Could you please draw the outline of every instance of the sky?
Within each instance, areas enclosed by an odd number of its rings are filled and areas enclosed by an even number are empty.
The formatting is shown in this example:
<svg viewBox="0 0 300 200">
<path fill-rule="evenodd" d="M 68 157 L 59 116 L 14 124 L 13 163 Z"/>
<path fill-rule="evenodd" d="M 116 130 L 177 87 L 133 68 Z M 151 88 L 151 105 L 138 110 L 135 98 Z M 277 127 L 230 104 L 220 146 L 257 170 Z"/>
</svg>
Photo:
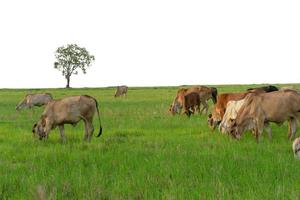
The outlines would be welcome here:
<svg viewBox="0 0 300 200">
<path fill-rule="evenodd" d="M 136 86 L 166 86 L 189 85 L 238 84 L 283 83 L 300 83 L 300 0 L 282 0 L 208 0 L 181 0 L 147 0 L 84 0 L 80 1 L 72 0 L 10 0 L 0 2 L 0 88 L 51 88 L 62 87 L 66 86 L 66 81 L 59 70 L 53 68 L 55 60 L 54 53 L 57 48 L 64 45 L 74 43 L 87 49 L 95 58 L 95 62 L 91 65 L 86 74 L 80 73 L 71 77 L 71 87 L 101 87 L 121 85 Z"/>
</svg>

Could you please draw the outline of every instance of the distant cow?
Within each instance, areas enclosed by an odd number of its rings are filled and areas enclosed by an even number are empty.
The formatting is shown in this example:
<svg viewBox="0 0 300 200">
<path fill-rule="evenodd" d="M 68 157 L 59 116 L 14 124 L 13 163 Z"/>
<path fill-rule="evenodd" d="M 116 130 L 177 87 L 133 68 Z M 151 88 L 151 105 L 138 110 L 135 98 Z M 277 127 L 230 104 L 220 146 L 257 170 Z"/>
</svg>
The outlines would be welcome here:
<svg viewBox="0 0 300 200">
<path fill-rule="evenodd" d="M 93 116 L 97 110 L 97 113 L 100 125 L 100 130 L 97 136 L 98 137 L 102 134 L 102 129 L 97 100 L 92 97 L 85 95 L 80 96 L 76 96 L 68 97 L 58 100 L 53 100 L 47 104 L 43 113 L 39 120 L 33 127 L 33 133 L 38 135 L 40 139 L 44 138 L 48 138 L 48 135 L 50 131 L 58 126 L 59 128 L 62 140 L 65 138 L 64 133 L 64 124 L 71 124 L 74 126 L 81 120 L 83 120 L 85 125 L 85 134 L 84 139 L 90 141 L 93 133 L 94 129 L 92 122 L 93 122 Z"/>
<path fill-rule="evenodd" d="M 270 85 L 268 86 L 259 87 L 255 88 L 250 88 L 246 90 L 249 91 L 260 91 L 261 90 L 267 93 L 270 92 L 278 91 L 279 89 L 275 86 Z"/>
<path fill-rule="evenodd" d="M 201 114 L 204 110 L 204 108 L 207 114 L 208 108 L 207 100 L 212 99 L 214 103 L 216 102 L 217 98 L 217 89 L 213 87 L 199 86 L 195 86 L 193 87 L 188 89 L 184 88 L 179 89 L 175 98 L 174 98 L 173 102 L 170 106 L 169 111 L 173 114 L 180 113 L 183 106 L 184 96 L 189 93 L 191 93 L 193 92 L 198 94 L 200 99 L 200 102 L 203 106 L 202 110 L 198 109 L 199 113 Z"/>
<path fill-rule="evenodd" d="M 244 105 L 240 109 L 237 115 L 237 118 L 233 121 L 230 133 L 235 138 L 240 138 L 244 131 L 251 127 L 255 132 L 256 140 L 258 141 L 264 127 L 270 122 L 281 124 L 287 121 L 289 126 L 288 133 L 289 140 L 294 137 L 297 127 L 297 121 L 300 117 L 300 94 L 293 90 L 285 90 L 283 91 L 277 91 L 269 93 L 251 94 L 246 97 Z"/>
<path fill-rule="evenodd" d="M 117 86 L 116 91 L 114 97 L 117 97 L 125 95 L 126 96 L 128 89 L 128 87 L 126 86 Z"/>
<path fill-rule="evenodd" d="M 49 93 L 42 93 L 38 94 L 27 94 L 23 100 L 16 106 L 16 110 L 18 111 L 24 108 L 29 108 L 30 110 L 33 106 L 37 106 L 39 107 L 45 105 L 53 99 L 51 94 Z"/>
</svg>

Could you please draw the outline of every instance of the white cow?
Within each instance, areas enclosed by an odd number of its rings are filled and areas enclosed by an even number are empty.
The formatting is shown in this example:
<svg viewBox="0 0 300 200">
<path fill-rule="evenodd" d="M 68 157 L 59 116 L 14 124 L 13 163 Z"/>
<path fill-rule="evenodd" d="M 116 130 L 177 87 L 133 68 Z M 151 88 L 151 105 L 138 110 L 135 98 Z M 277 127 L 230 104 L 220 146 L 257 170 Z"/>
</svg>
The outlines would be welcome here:
<svg viewBox="0 0 300 200">
<path fill-rule="evenodd" d="M 243 105 L 245 101 L 243 98 L 242 100 L 234 101 L 230 101 L 228 102 L 226 107 L 226 111 L 221 122 L 219 126 L 219 130 L 223 133 L 229 132 L 228 131 L 229 126 L 230 128 L 230 120 L 235 119 L 236 119 L 237 115 L 238 112 L 242 105 Z"/>
</svg>

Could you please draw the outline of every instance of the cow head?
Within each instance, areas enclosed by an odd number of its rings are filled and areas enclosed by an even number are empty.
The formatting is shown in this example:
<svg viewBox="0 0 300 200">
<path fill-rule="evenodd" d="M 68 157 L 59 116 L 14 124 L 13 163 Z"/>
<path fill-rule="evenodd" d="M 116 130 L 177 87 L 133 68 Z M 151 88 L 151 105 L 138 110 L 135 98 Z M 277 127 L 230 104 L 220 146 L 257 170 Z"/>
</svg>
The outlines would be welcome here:
<svg viewBox="0 0 300 200">
<path fill-rule="evenodd" d="M 236 139 L 240 139 L 241 137 L 241 132 L 239 126 L 237 124 L 236 119 L 234 119 L 230 118 L 228 123 L 228 127 L 229 133 L 232 137 Z"/>
<path fill-rule="evenodd" d="M 181 106 L 179 102 L 177 101 L 174 102 L 174 103 L 170 105 L 169 110 L 169 111 L 172 115 L 179 114 L 182 107 Z"/>
<path fill-rule="evenodd" d="M 222 120 L 221 116 L 220 111 L 218 108 L 214 108 L 212 113 L 210 115 L 209 113 L 208 120 L 208 124 L 210 128 L 214 129 L 220 124 Z"/>
<path fill-rule="evenodd" d="M 245 131 L 248 130 L 253 130 L 255 126 L 255 125 L 252 119 L 251 118 L 247 118 L 242 121 L 241 121 L 238 119 L 230 119 L 229 122 L 229 132 L 232 137 L 236 139 L 240 139 Z"/>
<path fill-rule="evenodd" d="M 46 121 L 45 117 L 41 117 L 41 118 L 38 122 L 33 125 L 32 131 L 34 136 L 38 136 L 40 140 L 46 137 L 47 137 L 45 130 L 46 125 Z"/>
<path fill-rule="evenodd" d="M 171 104 L 168 110 L 170 114 L 171 113 L 173 115 L 177 114 L 176 113 L 174 110 L 173 105 Z"/>
<path fill-rule="evenodd" d="M 18 111 L 20 111 L 22 109 L 27 107 L 27 103 L 26 99 L 23 99 L 18 105 L 17 104 L 15 109 Z"/>
</svg>

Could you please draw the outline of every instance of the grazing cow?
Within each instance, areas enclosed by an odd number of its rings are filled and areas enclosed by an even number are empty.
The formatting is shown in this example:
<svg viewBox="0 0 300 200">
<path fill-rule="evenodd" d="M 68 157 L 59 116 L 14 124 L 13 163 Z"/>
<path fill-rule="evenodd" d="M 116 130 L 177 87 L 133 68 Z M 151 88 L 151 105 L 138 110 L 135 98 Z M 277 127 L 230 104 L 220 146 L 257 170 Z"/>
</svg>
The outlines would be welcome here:
<svg viewBox="0 0 300 200">
<path fill-rule="evenodd" d="M 187 91 L 190 92 L 194 92 L 198 93 L 200 97 L 200 101 L 203 106 L 202 110 L 200 112 L 201 115 L 204 110 L 205 110 L 206 115 L 208 111 L 208 106 L 207 102 L 209 99 L 213 99 L 212 100 L 215 105 L 217 101 L 217 88 L 213 87 L 200 86 L 196 86 L 196 87 L 191 88 Z"/>
<path fill-rule="evenodd" d="M 49 93 L 41 93 L 39 94 L 27 94 L 23 100 L 16 106 L 16 110 L 18 111 L 24 108 L 28 108 L 30 109 L 34 107 L 32 106 L 37 106 L 39 107 L 45 105 L 53 99 L 51 94 Z"/>
<path fill-rule="evenodd" d="M 277 91 L 269 93 L 251 94 L 246 97 L 244 105 L 240 109 L 237 114 L 237 118 L 232 120 L 232 126 L 230 127 L 230 131 L 231 135 L 235 138 L 240 138 L 244 131 L 249 129 L 250 126 L 254 131 L 257 142 L 260 136 L 263 131 L 264 126 L 268 125 L 269 122 L 273 122 L 279 124 L 281 124 L 287 121 L 289 126 L 288 133 L 289 140 L 294 137 L 297 127 L 297 121 L 300 117 L 300 94 L 293 90 L 285 90 L 283 91 Z"/>
<path fill-rule="evenodd" d="M 183 106 L 184 100 L 184 96 L 186 93 L 188 89 L 184 88 L 182 88 L 178 90 L 176 96 L 173 101 L 174 102 L 170 105 L 169 110 L 169 111 L 172 115 L 176 114 L 180 114 L 181 112 L 181 110 Z"/>
<path fill-rule="evenodd" d="M 202 110 L 198 109 L 199 113 L 201 114 L 204 110 L 205 109 L 207 114 L 208 108 L 207 100 L 212 99 L 215 104 L 217 97 L 217 89 L 213 87 L 210 88 L 205 86 L 196 86 L 188 89 L 182 88 L 178 90 L 177 94 L 169 108 L 169 111 L 173 114 L 180 113 L 183 106 L 184 98 L 185 95 L 192 92 L 198 93 L 198 94 L 200 98 L 200 102 L 203 106 Z M 193 108 L 192 108 L 193 110 L 195 109 Z"/>
<path fill-rule="evenodd" d="M 232 127 L 234 119 L 238 118 L 237 117 L 238 112 L 245 102 L 245 97 L 244 99 L 237 101 L 229 101 L 227 105 L 226 111 L 221 122 L 219 126 L 219 131 L 220 129 L 221 133 L 230 133 L 230 127 Z M 269 138 L 271 141 L 272 137 L 272 133 L 271 129 L 268 125 L 268 123 L 266 123 L 264 128 L 268 133 Z M 252 130 L 253 135 L 255 135 L 255 130 L 253 129 L 254 128 L 250 126 L 246 128 L 249 130 Z"/>
<path fill-rule="evenodd" d="M 300 137 L 296 138 L 293 142 L 292 147 L 295 158 L 300 159 Z"/>
<path fill-rule="evenodd" d="M 33 127 L 33 133 L 38 135 L 40 139 L 47 138 L 50 131 L 58 126 L 59 128 L 62 140 L 66 139 L 65 138 L 64 133 L 64 124 L 71 124 L 74 126 L 81 120 L 83 120 L 85 125 L 85 134 L 84 139 L 90 141 L 93 133 L 94 129 L 92 122 L 93 122 L 93 117 L 96 111 L 98 115 L 100 126 L 100 130 L 97 136 L 98 137 L 102 134 L 102 129 L 97 100 L 92 97 L 85 95 L 80 96 L 76 96 L 68 97 L 58 100 L 53 100 L 47 104 L 43 113 L 39 120 Z"/>
<path fill-rule="evenodd" d="M 217 102 L 215 105 L 212 110 L 212 114 L 209 114 L 208 119 L 208 123 L 209 127 L 214 129 L 219 125 L 222 120 L 226 110 L 227 104 L 230 101 L 235 101 L 243 99 L 250 92 L 246 92 L 242 93 L 225 93 L 218 95 Z"/>
<path fill-rule="evenodd" d="M 243 104 L 244 104 L 245 100 L 246 99 L 241 99 L 243 100 L 233 101 L 229 101 L 227 104 L 225 113 L 221 122 L 219 126 L 219 130 L 223 133 L 229 132 L 228 131 L 228 127 L 230 126 L 230 120 L 232 119 L 236 119 L 237 115 L 237 113 Z"/>
<path fill-rule="evenodd" d="M 125 95 L 126 96 L 128 89 L 128 87 L 126 86 L 117 86 L 117 89 L 115 93 L 114 97 L 117 97 Z"/>
<path fill-rule="evenodd" d="M 270 86 L 266 86 L 255 88 L 250 88 L 246 90 L 249 91 L 259 91 L 257 92 L 262 91 L 263 91 L 267 93 L 270 92 L 278 91 L 279 90 L 276 86 L 268 85 Z"/>
<path fill-rule="evenodd" d="M 198 93 L 194 92 L 189 92 L 191 93 L 187 93 L 184 97 L 184 100 L 183 104 L 184 112 L 189 118 L 190 116 L 190 115 L 194 113 L 194 108 L 197 108 L 199 111 L 200 103 L 200 97 Z"/>
</svg>

